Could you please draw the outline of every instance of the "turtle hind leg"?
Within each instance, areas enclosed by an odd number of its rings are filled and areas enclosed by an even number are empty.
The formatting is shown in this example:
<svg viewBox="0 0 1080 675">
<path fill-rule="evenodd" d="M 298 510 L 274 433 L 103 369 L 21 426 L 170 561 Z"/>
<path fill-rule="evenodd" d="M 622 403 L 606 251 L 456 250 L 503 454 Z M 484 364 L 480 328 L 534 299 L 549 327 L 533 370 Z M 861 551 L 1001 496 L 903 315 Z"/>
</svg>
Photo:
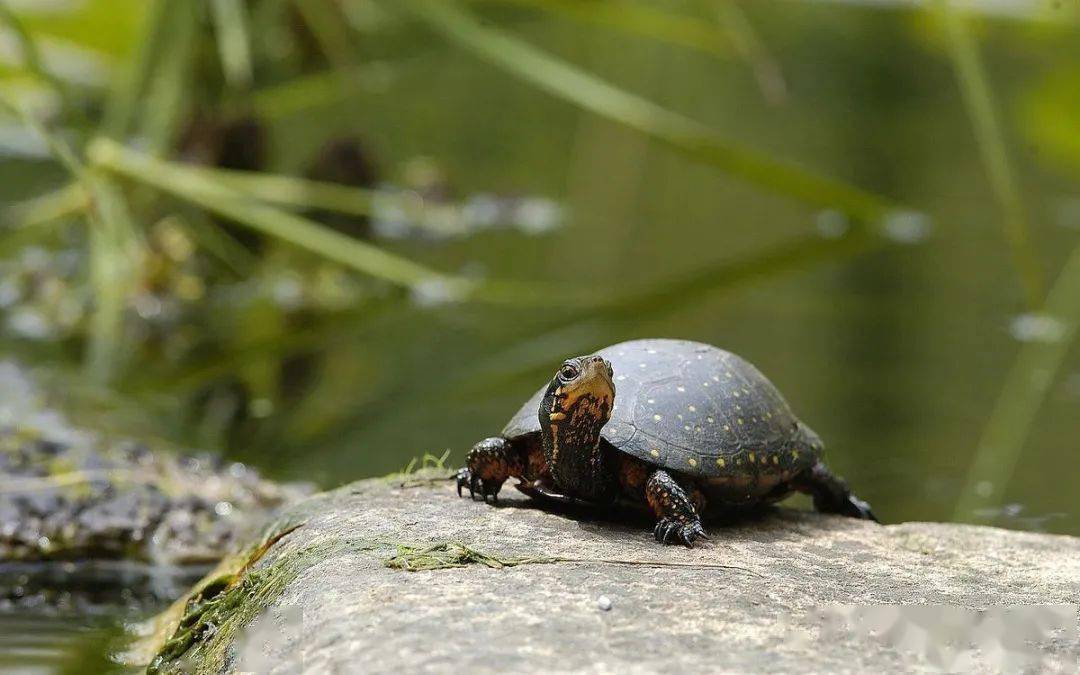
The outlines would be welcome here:
<svg viewBox="0 0 1080 675">
<path fill-rule="evenodd" d="M 680 544 L 693 548 L 694 541 L 699 538 L 707 539 L 701 521 L 695 498 L 699 506 L 703 506 L 703 498 L 699 491 L 686 489 L 667 472 L 663 470 L 656 470 L 651 473 L 645 482 L 645 498 L 659 519 L 654 529 L 654 536 L 658 542 L 665 544 Z"/>
<path fill-rule="evenodd" d="M 868 503 L 852 494 L 845 481 L 832 473 L 825 464 L 819 462 L 795 479 L 792 486 L 798 491 L 812 496 L 815 508 L 818 512 L 839 514 L 849 517 L 880 522 L 873 513 Z"/>
<path fill-rule="evenodd" d="M 476 443 L 467 455 L 466 466 L 458 471 L 456 478 L 457 490 L 460 497 L 463 489 L 468 489 L 471 497 L 475 498 L 478 493 L 485 502 L 490 495 L 493 502 L 497 502 L 497 496 L 503 484 L 508 478 L 513 477 L 529 480 L 545 470 L 538 446 L 528 437 L 509 439 L 502 437 L 491 437 Z"/>
</svg>

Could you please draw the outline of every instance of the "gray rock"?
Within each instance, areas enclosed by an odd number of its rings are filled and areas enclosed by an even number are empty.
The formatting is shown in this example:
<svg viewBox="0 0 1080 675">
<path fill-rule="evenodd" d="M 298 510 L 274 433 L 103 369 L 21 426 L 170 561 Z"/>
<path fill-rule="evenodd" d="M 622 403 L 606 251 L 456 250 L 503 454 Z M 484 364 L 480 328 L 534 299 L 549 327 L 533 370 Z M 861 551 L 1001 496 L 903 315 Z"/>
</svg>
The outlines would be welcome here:
<svg viewBox="0 0 1080 675">
<path fill-rule="evenodd" d="M 362 481 L 299 503 L 247 550 L 199 584 L 197 592 L 158 620 L 158 636 L 148 642 L 159 654 L 151 670 L 208 672 L 243 671 L 288 673 L 513 672 L 822 672 L 997 671 L 1074 672 L 1080 651 L 1075 604 L 1080 593 L 1080 539 L 964 525 L 916 523 L 885 525 L 785 509 L 734 525 L 712 524 L 710 542 L 692 550 L 655 544 L 648 523 L 602 521 L 540 510 L 505 488 L 498 507 L 457 497 L 450 482 L 425 474 L 416 477 Z M 602 611 L 598 598 L 609 598 L 611 611 Z"/>
</svg>

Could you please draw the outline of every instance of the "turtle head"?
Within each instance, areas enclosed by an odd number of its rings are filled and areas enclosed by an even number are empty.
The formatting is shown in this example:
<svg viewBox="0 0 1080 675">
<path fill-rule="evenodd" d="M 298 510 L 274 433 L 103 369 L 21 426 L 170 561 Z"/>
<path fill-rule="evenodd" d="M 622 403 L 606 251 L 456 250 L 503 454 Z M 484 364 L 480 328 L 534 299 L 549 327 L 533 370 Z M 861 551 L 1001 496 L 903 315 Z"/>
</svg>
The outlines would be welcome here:
<svg viewBox="0 0 1080 675">
<path fill-rule="evenodd" d="M 553 423 L 572 421 L 585 422 L 599 422 L 600 427 L 608 421 L 614 401 L 615 392 L 612 366 L 608 361 L 597 355 L 570 358 L 562 363 L 551 382 L 544 399 L 547 419 L 540 420 L 542 426 Z"/>
<path fill-rule="evenodd" d="M 601 468 L 600 431 L 610 418 L 615 396 L 612 365 L 598 354 L 572 358 L 563 362 L 552 379 L 541 402 L 538 413 L 546 459 L 555 479 L 562 487 L 586 494 L 595 490 Z"/>
</svg>

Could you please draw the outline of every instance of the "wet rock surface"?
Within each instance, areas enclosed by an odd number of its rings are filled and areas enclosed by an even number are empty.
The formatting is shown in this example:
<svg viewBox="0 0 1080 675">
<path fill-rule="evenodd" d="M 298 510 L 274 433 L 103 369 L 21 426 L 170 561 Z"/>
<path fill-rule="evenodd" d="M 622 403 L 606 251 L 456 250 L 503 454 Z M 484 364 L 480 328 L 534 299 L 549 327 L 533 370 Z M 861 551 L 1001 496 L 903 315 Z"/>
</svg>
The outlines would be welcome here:
<svg viewBox="0 0 1080 675">
<path fill-rule="evenodd" d="M 498 507 L 459 498 L 445 476 L 428 474 L 364 481 L 300 502 L 248 546 L 247 552 L 217 569 L 159 620 L 159 632 L 143 655 L 161 672 L 587 672 L 1074 672 L 1080 652 L 1076 624 L 1080 579 L 1080 539 L 965 525 L 914 523 L 883 525 L 780 508 L 752 520 L 710 526 L 711 542 L 692 550 L 656 545 L 648 523 L 606 520 L 542 510 L 505 488 Z"/>
<path fill-rule="evenodd" d="M 153 451 L 146 445 L 133 440 L 113 438 L 71 425 L 60 412 L 48 407 L 47 397 L 24 372 L 11 363 L 0 363 L 0 567 L 4 575 L 17 568 L 22 578 L 34 571 L 26 563 L 55 562 L 122 561 L 157 566 L 211 565 L 224 557 L 240 534 L 262 523 L 270 514 L 311 490 L 302 486 L 280 485 L 263 479 L 244 464 L 223 462 L 212 455 L 180 455 Z M 0 588 L 14 594 L 11 584 L 0 583 Z"/>
</svg>

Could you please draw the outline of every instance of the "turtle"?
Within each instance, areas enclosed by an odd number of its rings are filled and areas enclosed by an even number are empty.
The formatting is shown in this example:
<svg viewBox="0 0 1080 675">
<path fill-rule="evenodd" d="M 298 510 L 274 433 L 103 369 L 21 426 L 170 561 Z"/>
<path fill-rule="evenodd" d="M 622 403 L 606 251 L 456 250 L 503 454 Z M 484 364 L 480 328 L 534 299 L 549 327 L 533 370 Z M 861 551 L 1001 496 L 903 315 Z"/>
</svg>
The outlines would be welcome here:
<svg viewBox="0 0 1080 675">
<path fill-rule="evenodd" d="M 817 511 L 877 521 L 868 504 L 852 494 L 844 480 L 833 474 L 823 462 L 823 443 L 816 433 L 797 418 L 780 392 L 755 366 L 735 354 L 705 343 L 671 339 L 642 339 L 615 344 L 592 354 L 563 360 L 550 382 L 534 394 L 507 423 L 500 434 L 477 442 L 468 453 L 466 465 L 456 473 L 457 492 L 495 503 L 506 480 L 516 478 L 518 489 L 535 498 L 589 505 L 635 504 L 650 509 L 657 519 L 653 532 L 657 542 L 692 547 L 697 539 L 707 539 L 701 517 L 707 511 L 738 510 L 779 501 L 794 492 L 810 494 Z"/>
</svg>

